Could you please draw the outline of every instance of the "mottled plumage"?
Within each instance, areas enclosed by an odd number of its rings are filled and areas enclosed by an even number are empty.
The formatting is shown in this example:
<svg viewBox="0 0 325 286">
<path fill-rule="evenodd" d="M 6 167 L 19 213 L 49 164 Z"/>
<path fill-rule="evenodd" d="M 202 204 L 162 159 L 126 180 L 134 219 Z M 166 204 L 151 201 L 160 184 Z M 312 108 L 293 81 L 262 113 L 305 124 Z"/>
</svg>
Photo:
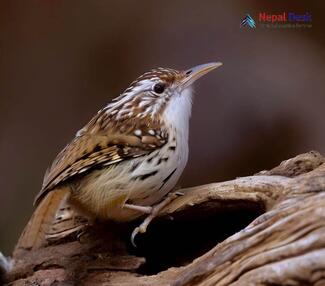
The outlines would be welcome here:
<svg viewBox="0 0 325 286">
<path fill-rule="evenodd" d="M 68 189 L 68 197 L 64 198 L 75 208 L 91 217 L 121 221 L 131 220 L 140 215 L 150 207 L 158 203 L 173 189 L 184 169 L 188 158 L 188 134 L 192 100 L 192 90 L 190 85 L 199 77 L 220 65 L 219 62 L 199 66 L 186 71 L 178 71 L 171 69 L 158 68 L 142 75 L 127 88 L 124 92 L 96 114 L 82 129 L 78 131 L 75 137 L 58 155 L 46 173 L 41 191 L 35 201 L 37 205 L 47 196 L 62 189 Z M 60 217 L 57 211 L 56 218 Z"/>
<path fill-rule="evenodd" d="M 37 202 L 49 191 L 59 184 L 87 172 L 92 169 L 100 169 L 127 159 L 142 156 L 149 153 L 165 144 L 168 137 L 166 130 L 161 130 L 157 122 L 149 118 L 144 118 L 138 121 L 130 120 L 112 121 L 112 119 L 105 115 L 105 110 L 102 110 L 86 125 L 74 140 L 61 151 L 47 172 L 45 176 L 41 192 L 36 199 Z M 141 136 L 136 136 L 136 130 L 141 130 Z M 151 130 L 155 132 L 154 136 L 149 133 Z"/>
</svg>

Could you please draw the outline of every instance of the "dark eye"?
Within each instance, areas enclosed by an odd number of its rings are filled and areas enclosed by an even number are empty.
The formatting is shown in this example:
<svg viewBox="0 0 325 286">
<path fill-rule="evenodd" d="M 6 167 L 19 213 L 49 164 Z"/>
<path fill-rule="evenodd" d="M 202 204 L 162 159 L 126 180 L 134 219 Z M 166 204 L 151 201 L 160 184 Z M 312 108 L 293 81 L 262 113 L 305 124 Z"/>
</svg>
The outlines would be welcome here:
<svg viewBox="0 0 325 286">
<path fill-rule="evenodd" d="M 161 83 L 158 83 L 154 85 L 153 89 L 155 93 L 159 94 L 163 93 L 165 89 L 165 85 Z"/>
</svg>

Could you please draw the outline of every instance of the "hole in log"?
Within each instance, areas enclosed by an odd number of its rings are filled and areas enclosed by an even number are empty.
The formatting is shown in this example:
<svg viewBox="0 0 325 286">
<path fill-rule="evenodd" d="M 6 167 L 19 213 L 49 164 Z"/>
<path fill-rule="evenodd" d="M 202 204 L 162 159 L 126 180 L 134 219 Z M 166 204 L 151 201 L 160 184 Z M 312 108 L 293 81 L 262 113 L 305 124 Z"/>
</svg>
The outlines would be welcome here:
<svg viewBox="0 0 325 286">
<path fill-rule="evenodd" d="M 148 275 L 156 274 L 171 267 L 176 267 L 186 265 L 209 250 L 217 244 L 233 234 L 243 229 L 253 220 L 264 212 L 264 207 L 258 203 L 243 201 L 210 201 L 176 213 L 175 213 L 172 220 L 165 217 L 154 220 L 148 229 L 146 234 L 141 234 L 137 236 L 135 241 L 137 245 L 136 249 L 129 245 L 129 252 L 134 255 L 138 256 L 145 257 L 146 261 L 137 271 L 139 274 Z M 142 221 L 137 221 L 136 226 Z"/>
</svg>

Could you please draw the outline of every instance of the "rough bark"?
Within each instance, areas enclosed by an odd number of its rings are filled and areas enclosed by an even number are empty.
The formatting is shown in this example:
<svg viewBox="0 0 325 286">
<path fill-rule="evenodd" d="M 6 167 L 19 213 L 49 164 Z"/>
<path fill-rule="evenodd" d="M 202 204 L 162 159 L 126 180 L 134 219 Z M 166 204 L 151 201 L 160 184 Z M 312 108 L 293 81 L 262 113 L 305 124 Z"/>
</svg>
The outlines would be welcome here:
<svg viewBox="0 0 325 286">
<path fill-rule="evenodd" d="M 66 237 L 37 249 L 27 248 L 18 244 L 14 253 L 14 267 L 6 278 L 11 285 L 166 285 L 180 286 L 185 285 L 325 285 L 325 160 L 318 152 L 309 152 L 283 162 L 270 171 L 263 171 L 253 176 L 240 178 L 231 181 L 200 186 L 182 190 L 184 195 L 179 197 L 164 209 L 160 217 L 150 225 L 147 233 L 138 237 L 136 249 L 131 246 L 129 239 L 131 231 L 140 221 L 121 225 L 109 223 L 93 225 L 84 239 L 78 242 L 74 236 Z"/>
</svg>

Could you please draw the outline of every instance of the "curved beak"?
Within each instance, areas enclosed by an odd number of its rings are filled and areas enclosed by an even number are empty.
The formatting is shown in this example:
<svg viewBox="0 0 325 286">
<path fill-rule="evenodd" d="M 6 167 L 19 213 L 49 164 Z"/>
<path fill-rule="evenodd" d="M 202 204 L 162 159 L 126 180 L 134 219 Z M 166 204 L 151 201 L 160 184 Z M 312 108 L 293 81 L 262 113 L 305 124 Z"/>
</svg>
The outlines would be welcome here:
<svg viewBox="0 0 325 286">
<path fill-rule="evenodd" d="M 213 62 L 211 63 L 210 63 L 199 65 L 185 71 L 184 72 L 184 77 L 181 81 L 181 86 L 182 88 L 186 88 L 187 87 L 193 83 L 198 79 L 209 72 L 223 65 L 222 64 L 221 62 Z"/>
</svg>

